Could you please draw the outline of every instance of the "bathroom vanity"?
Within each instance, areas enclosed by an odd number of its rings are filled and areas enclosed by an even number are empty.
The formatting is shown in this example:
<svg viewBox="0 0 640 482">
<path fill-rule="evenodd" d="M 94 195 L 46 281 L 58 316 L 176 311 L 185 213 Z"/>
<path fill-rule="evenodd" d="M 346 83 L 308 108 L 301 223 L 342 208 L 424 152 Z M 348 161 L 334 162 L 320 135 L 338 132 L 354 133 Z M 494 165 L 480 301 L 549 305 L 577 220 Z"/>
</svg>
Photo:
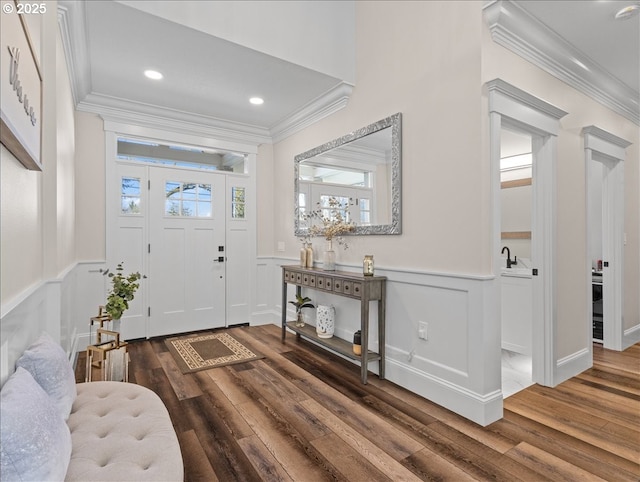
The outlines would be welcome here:
<svg viewBox="0 0 640 482">
<path fill-rule="evenodd" d="M 525 268 L 503 268 L 501 274 L 502 296 L 502 348 L 510 351 L 527 355 L 532 355 L 533 322 L 532 311 L 533 310 L 531 269 Z"/>
</svg>

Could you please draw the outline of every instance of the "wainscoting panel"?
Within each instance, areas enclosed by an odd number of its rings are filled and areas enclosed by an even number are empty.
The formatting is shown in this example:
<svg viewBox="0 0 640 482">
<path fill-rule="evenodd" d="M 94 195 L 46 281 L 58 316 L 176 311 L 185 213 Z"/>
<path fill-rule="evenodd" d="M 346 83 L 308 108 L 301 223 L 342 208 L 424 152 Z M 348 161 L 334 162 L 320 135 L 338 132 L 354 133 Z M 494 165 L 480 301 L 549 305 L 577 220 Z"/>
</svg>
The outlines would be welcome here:
<svg viewBox="0 0 640 482">
<path fill-rule="evenodd" d="M 496 314 L 489 300 L 497 282 L 493 276 L 471 276 L 392 270 L 376 267 L 376 274 L 387 277 L 386 377 L 391 381 L 454 411 L 484 426 L 502 417 L 502 399 L 500 369 L 500 333 L 498 329 L 488 332 L 486 318 Z M 336 311 L 336 336 L 348 340 L 352 339 L 354 331 L 359 329 L 359 302 L 307 289 L 305 295 L 311 297 L 314 304 L 332 304 Z M 271 260 L 272 272 L 271 285 L 277 287 L 272 303 L 273 324 L 280 325 L 281 281 L 281 265 L 296 264 L 297 260 L 278 258 Z M 369 344 L 373 350 L 378 350 L 378 339 L 375 324 L 377 314 L 376 305 L 370 306 L 371 324 Z M 426 323 L 426 340 L 419 337 L 420 322 Z M 315 309 L 307 311 L 309 324 L 315 324 Z M 259 272 L 265 274 L 270 270 L 264 265 L 269 260 L 262 258 Z M 359 266 L 339 266 L 338 270 L 359 271 Z M 259 318 L 264 321 L 265 309 L 262 303 Z M 293 299 L 294 290 L 291 286 L 286 299 Z M 369 368 L 373 373 L 377 373 L 377 366 L 373 362 Z M 264 282 L 263 275 L 259 275 L 260 283 Z"/>
</svg>

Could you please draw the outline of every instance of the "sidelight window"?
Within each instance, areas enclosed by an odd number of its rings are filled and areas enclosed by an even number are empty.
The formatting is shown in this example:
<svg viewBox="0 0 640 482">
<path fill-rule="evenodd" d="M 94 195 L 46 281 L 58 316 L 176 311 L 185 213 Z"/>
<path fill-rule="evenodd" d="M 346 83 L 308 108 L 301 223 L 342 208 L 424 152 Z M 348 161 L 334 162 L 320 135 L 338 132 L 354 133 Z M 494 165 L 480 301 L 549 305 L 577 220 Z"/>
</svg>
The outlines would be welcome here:
<svg viewBox="0 0 640 482">
<path fill-rule="evenodd" d="M 246 195 L 244 187 L 232 187 L 231 213 L 232 219 L 244 219 L 245 217 Z"/>
<path fill-rule="evenodd" d="M 121 177 L 121 214 L 130 215 L 141 214 L 141 199 L 140 178 L 126 177 Z"/>
</svg>

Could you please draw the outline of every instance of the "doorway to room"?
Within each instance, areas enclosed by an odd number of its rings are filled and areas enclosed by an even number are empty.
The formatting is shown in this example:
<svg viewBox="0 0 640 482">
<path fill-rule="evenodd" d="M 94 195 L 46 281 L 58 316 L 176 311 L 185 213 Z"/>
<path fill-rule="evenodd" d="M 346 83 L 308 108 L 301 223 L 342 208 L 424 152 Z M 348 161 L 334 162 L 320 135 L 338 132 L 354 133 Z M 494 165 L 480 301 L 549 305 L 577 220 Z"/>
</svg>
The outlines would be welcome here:
<svg viewBox="0 0 640 482">
<path fill-rule="evenodd" d="M 588 290 L 590 305 L 588 309 L 590 323 L 588 327 L 588 337 L 603 344 L 606 349 L 622 350 L 634 340 L 625 340 L 622 311 L 623 305 L 623 293 L 624 215 L 624 168 L 625 150 L 631 143 L 594 126 L 590 126 L 583 129 L 585 148 L 587 218 Z"/>
<path fill-rule="evenodd" d="M 532 224 L 532 181 L 533 169 L 532 140 L 530 135 L 520 131 L 502 127 L 500 135 L 500 145 L 501 249 L 501 270 L 499 274 L 501 291 L 501 341 L 502 391 L 505 398 L 527 387 L 532 384 L 533 294 L 531 269 L 532 265 L 531 252 Z"/>
<path fill-rule="evenodd" d="M 493 308 L 496 312 L 496 335 L 501 335 L 501 297 L 500 276 L 502 268 L 501 210 L 500 161 L 501 131 L 505 128 L 529 135 L 531 139 L 532 165 L 531 267 L 533 333 L 532 338 L 532 381 L 547 386 L 554 386 L 558 371 L 556 346 L 557 302 L 556 223 L 556 174 L 557 136 L 560 126 L 558 121 L 568 113 L 500 79 L 495 79 L 486 83 L 488 91 L 490 132 L 490 160 L 493 214 L 492 231 L 493 271 L 496 275 L 492 285 Z M 500 353 L 496 352 L 494 356 L 499 357 Z"/>
</svg>

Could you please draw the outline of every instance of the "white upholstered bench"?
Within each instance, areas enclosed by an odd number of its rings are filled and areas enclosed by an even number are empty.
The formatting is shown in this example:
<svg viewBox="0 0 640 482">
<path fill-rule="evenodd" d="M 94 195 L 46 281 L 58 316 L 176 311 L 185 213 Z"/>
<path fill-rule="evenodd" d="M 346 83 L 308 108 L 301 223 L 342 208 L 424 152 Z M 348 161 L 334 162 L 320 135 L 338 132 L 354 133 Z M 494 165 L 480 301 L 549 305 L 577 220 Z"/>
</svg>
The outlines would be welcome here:
<svg viewBox="0 0 640 482">
<path fill-rule="evenodd" d="M 67 424 L 70 430 L 72 442 L 72 451 L 65 481 L 125 481 L 183 481 L 183 463 L 179 444 L 167 410 L 160 398 L 152 391 L 142 386 L 121 382 L 100 381 L 78 384 L 76 397 Z"/>
<path fill-rule="evenodd" d="M 183 464 L 180 446 L 167 410 L 160 398 L 151 390 L 135 384 L 105 381 L 76 384 L 72 369 L 63 350 L 47 336 L 43 336 L 25 351 L 17 363 L 16 372 L 7 380 L 0 393 L 0 480 L 5 481 L 20 480 L 59 481 L 183 481 Z"/>
</svg>

